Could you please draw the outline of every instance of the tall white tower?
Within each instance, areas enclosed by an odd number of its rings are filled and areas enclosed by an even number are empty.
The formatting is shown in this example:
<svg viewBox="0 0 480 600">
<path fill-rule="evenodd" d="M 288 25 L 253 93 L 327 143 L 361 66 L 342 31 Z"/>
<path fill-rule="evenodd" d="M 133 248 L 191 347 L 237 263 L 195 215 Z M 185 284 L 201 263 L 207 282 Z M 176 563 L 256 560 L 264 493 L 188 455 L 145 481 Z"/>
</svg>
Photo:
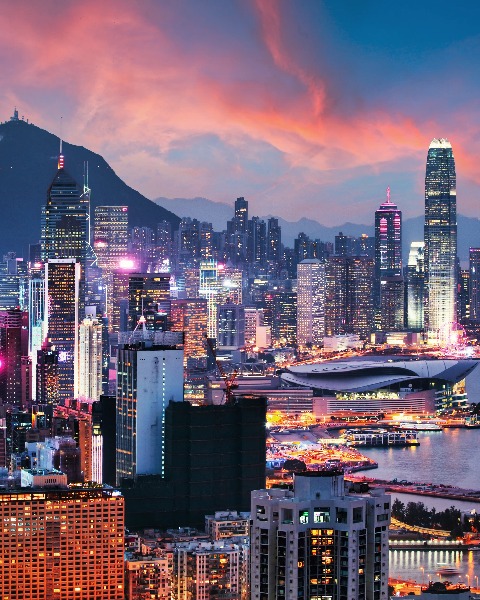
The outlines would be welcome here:
<svg viewBox="0 0 480 600">
<path fill-rule="evenodd" d="M 299 347 L 304 347 L 308 344 L 315 346 L 319 346 L 323 344 L 325 328 L 325 267 L 318 259 L 307 259 L 298 264 L 297 269 L 297 342 Z"/>
<path fill-rule="evenodd" d="M 78 396 L 88 398 L 94 400 L 99 400 L 102 390 L 102 323 L 92 316 L 87 316 L 80 325 L 79 331 L 78 376 Z"/>
</svg>

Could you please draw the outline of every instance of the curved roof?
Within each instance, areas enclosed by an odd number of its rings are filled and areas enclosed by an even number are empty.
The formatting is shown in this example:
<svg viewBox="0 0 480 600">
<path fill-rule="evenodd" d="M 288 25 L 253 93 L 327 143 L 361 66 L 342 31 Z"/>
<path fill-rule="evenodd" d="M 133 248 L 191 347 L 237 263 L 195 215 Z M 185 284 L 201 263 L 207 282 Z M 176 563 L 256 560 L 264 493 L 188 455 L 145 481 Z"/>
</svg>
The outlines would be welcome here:
<svg viewBox="0 0 480 600">
<path fill-rule="evenodd" d="M 391 359 L 369 360 L 332 361 L 310 365 L 291 366 L 281 376 L 285 382 L 295 385 L 339 392 L 365 392 L 387 387 L 397 384 L 407 384 L 426 379 L 453 384 L 465 378 L 478 364 L 478 360 L 399 360 Z"/>
</svg>

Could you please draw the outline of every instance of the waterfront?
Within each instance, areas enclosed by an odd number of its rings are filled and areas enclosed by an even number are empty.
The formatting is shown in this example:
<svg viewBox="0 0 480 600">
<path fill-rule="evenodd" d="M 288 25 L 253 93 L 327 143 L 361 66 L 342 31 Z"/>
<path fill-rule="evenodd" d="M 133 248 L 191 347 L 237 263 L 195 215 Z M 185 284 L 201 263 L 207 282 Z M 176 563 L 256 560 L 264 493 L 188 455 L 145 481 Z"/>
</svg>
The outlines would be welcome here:
<svg viewBox="0 0 480 600">
<path fill-rule="evenodd" d="M 480 456 L 480 429 L 447 429 L 442 432 L 419 432 L 420 446 L 397 448 L 362 448 L 362 453 L 379 463 L 378 469 L 365 474 L 375 478 L 388 480 L 392 479 L 459 486 L 468 489 L 480 489 L 480 479 L 478 471 Z M 470 551 L 463 552 L 439 550 L 434 552 L 410 551 L 390 551 L 390 577 L 416 581 L 420 583 L 427 583 L 429 579 L 438 580 L 448 580 L 457 583 L 461 581 L 476 587 L 480 572 L 480 552 Z M 410 494 L 391 494 L 405 502 L 422 502 L 429 508 L 434 507 L 438 510 L 444 510 L 453 505 L 461 510 L 480 509 L 479 504 Z M 436 574 L 441 564 L 456 567 L 460 574 L 445 577 Z"/>
</svg>

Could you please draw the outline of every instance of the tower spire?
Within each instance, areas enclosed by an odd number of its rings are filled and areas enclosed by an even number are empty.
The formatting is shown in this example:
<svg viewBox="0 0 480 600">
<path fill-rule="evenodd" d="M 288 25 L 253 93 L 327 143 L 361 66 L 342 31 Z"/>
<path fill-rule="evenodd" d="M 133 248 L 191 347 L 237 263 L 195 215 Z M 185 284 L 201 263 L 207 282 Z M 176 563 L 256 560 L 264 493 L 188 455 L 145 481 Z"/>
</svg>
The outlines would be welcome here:
<svg viewBox="0 0 480 600">
<path fill-rule="evenodd" d="M 387 203 L 391 203 L 390 194 L 390 186 L 388 186 L 386 191 L 387 199 Z"/>
<path fill-rule="evenodd" d="M 60 127 L 59 146 L 58 168 L 59 169 L 63 169 L 64 167 L 64 156 L 62 150 L 63 138 L 62 140 L 63 134 L 62 128 L 63 122 L 63 117 L 61 117 Z"/>
</svg>

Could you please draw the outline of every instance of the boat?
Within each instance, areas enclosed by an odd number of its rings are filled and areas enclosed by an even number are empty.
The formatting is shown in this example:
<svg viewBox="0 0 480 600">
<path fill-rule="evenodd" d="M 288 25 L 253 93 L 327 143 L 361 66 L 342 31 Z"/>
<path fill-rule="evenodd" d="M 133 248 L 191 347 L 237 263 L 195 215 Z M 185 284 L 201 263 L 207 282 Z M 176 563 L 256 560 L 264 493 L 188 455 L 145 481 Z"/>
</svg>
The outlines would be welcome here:
<svg viewBox="0 0 480 600">
<path fill-rule="evenodd" d="M 442 427 L 436 423 L 411 422 L 403 422 L 399 424 L 399 429 L 405 430 L 426 431 L 443 431 Z"/>
<path fill-rule="evenodd" d="M 437 565 L 437 574 L 444 576 L 457 575 L 461 573 L 461 572 L 458 568 L 454 566 L 450 566 L 439 563 Z"/>
</svg>

